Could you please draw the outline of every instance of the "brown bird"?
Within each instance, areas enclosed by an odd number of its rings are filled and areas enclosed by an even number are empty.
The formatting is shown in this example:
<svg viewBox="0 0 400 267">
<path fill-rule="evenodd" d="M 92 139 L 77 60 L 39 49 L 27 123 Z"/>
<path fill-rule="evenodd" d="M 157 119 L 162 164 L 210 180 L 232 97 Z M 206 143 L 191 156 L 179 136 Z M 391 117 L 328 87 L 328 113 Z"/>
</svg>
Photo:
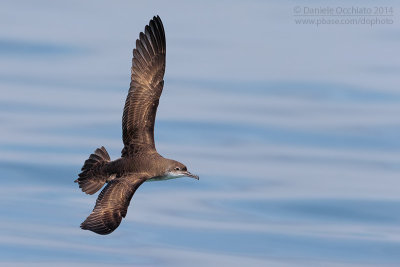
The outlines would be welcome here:
<svg viewBox="0 0 400 267">
<path fill-rule="evenodd" d="M 102 188 L 104 184 L 108 183 L 98 197 L 93 211 L 81 225 L 82 229 L 89 230 L 102 235 L 111 233 L 120 225 L 121 221 L 126 215 L 132 197 L 136 190 L 143 182 L 151 180 L 156 181 L 185 177 L 200 178 L 188 172 L 186 166 L 180 162 L 162 157 L 156 150 L 154 140 L 154 126 L 159 99 L 163 90 L 166 54 L 166 44 L 164 28 L 160 16 L 155 16 L 149 23 L 136 41 L 136 47 L 133 51 L 130 88 L 126 100 L 122 120 L 122 137 L 124 145 L 121 154 L 121 158 L 111 161 L 109 155 L 104 147 L 99 148 L 85 161 L 78 179 L 74 181 L 79 183 L 79 187 L 87 194 L 93 194 Z"/>
</svg>

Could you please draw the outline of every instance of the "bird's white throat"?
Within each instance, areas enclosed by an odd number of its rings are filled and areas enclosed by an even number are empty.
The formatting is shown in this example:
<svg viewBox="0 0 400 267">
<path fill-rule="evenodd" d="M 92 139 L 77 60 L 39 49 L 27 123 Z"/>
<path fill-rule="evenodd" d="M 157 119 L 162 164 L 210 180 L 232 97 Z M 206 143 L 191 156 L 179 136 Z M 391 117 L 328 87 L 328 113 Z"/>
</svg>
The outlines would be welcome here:
<svg viewBox="0 0 400 267">
<path fill-rule="evenodd" d="M 160 181 L 174 179 L 182 177 L 186 176 L 185 175 L 181 173 L 177 173 L 169 172 L 169 173 L 163 176 L 159 176 L 148 179 L 147 181 Z"/>
</svg>

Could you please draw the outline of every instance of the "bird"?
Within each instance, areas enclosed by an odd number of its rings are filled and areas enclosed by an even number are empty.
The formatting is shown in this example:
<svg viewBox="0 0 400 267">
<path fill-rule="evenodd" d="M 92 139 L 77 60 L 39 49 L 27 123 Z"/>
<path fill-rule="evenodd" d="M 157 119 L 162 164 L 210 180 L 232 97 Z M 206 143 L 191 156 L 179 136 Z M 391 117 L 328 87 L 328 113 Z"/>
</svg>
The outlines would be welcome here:
<svg viewBox="0 0 400 267">
<path fill-rule="evenodd" d="M 120 224 L 125 217 L 133 195 L 140 185 L 147 181 L 159 181 L 185 177 L 190 177 L 199 180 L 199 176 L 190 173 L 185 165 L 177 161 L 165 158 L 157 152 L 154 139 L 154 128 L 157 109 L 164 84 L 164 79 L 166 56 L 166 43 L 164 27 L 159 15 L 152 18 L 136 41 L 136 47 L 133 51 L 130 86 L 123 111 L 122 122 L 122 138 L 124 146 L 121 152 L 121 157 L 112 161 L 107 151 L 103 146 L 95 150 L 84 163 L 78 178 L 74 182 L 79 184 L 79 188 L 84 192 L 91 195 L 97 192 L 105 185 L 98 197 L 92 212 L 80 226 L 83 230 L 88 230 L 101 235 L 111 234 Z"/>
</svg>

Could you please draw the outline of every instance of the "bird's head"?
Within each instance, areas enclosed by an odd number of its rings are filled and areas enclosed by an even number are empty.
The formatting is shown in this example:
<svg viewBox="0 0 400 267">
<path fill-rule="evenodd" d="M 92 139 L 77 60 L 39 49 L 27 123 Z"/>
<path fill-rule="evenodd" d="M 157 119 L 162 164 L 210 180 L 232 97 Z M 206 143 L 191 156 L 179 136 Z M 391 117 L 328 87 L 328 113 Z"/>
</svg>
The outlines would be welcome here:
<svg viewBox="0 0 400 267">
<path fill-rule="evenodd" d="M 166 176 L 168 176 L 172 178 L 186 177 L 190 177 L 199 180 L 199 176 L 193 174 L 188 171 L 186 166 L 183 164 L 179 162 L 174 160 L 170 160 L 170 163 L 166 171 Z"/>
</svg>

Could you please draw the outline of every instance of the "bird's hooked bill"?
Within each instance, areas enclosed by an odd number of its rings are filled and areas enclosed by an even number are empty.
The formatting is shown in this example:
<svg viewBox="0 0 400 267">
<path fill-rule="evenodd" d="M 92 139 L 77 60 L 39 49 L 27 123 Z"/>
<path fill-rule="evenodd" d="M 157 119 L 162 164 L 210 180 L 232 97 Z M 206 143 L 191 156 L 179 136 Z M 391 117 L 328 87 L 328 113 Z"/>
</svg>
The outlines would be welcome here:
<svg viewBox="0 0 400 267">
<path fill-rule="evenodd" d="M 191 173 L 187 171 L 183 173 L 185 174 L 185 176 L 193 178 L 199 180 L 199 176 Z"/>
</svg>

